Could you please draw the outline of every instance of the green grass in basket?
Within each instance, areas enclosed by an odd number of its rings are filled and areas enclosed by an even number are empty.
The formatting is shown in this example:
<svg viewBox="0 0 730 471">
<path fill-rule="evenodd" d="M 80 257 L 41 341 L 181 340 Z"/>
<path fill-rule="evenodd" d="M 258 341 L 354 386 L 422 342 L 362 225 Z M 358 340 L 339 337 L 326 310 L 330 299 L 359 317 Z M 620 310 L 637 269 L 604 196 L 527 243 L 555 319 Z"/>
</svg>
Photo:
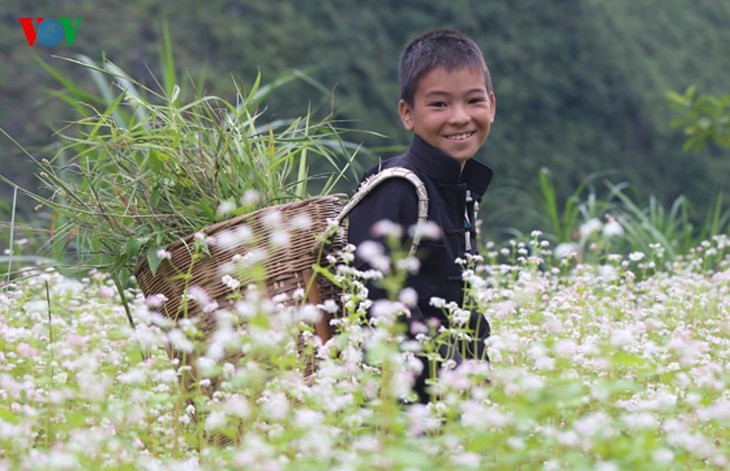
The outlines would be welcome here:
<svg viewBox="0 0 730 471">
<path fill-rule="evenodd" d="M 117 95 L 107 95 L 107 105 L 73 103 L 85 115 L 57 133 L 63 145 L 53 159 L 38 161 L 40 181 L 52 194 L 47 199 L 33 192 L 32 197 L 54 211 L 51 246 L 75 247 L 78 265 L 94 265 L 113 271 L 132 268 L 141 257 L 155 257 L 157 250 L 212 223 L 267 206 L 330 193 L 347 171 L 360 148 L 342 139 L 343 128 L 328 120 L 315 122 L 310 114 L 288 120 L 261 123 L 263 100 L 291 77 L 263 86 L 259 75 L 248 91 L 237 81 L 235 102 L 216 96 L 204 96 L 188 101 L 182 101 L 180 88 L 176 85 L 168 92 L 156 92 L 130 77 L 110 62 L 101 67 L 88 60 L 69 60 L 91 70 L 97 82 L 105 78 L 116 86 Z M 312 159 L 327 162 L 332 171 L 325 175 L 309 175 Z M 319 178 L 318 191 L 312 191 L 308 183 Z"/>
</svg>

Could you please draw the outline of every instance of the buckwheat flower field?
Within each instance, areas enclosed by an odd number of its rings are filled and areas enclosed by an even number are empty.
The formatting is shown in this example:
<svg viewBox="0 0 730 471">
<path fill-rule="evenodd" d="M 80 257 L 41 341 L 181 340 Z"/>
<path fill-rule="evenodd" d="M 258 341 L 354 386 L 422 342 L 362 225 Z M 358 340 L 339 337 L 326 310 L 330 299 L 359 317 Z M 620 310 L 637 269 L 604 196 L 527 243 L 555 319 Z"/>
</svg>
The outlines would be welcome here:
<svg viewBox="0 0 730 471">
<path fill-rule="evenodd" d="M 254 289 L 225 280 L 238 294 L 232 307 L 218 310 L 203 292 L 190 291 L 192 301 L 208 305 L 219 322 L 211 340 L 203 342 L 195 318 L 175 324 L 155 310 L 166 300 L 129 291 L 135 328 L 130 327 L 113 283 L 104 273 L 93 272 L 77 281 L 48 270 L 12 283 L 0 292 L 0 469 L 254 469 L 258 470 L 443 469 L 722 469 L 730 467 L 730 308 L 730 262 L 727 238 L 718 236 L 677 261 L 665 261 L 660 250 L 648 254 L 608 255 L 604 265 L 582 265 L 569 257 L 553 263 L 546 243 L 518 244 L 471 261 L 465 275 L 474 302 L 491 322 L 493 334 L 488 343 L 491 365 L 467 362 L 442 372 L 432 386 L 434 400 L 426 406 L 408 400 L 414 374 L 421 367 L 414 355 L 419 350 L 434 352 L 430 332 L 462 334 L 458 309 L 451 308 L 452 326 L 424 326 L 419 340 L 405 341 L 397 320 L 402 304 L 381 301 L 367 322 L 365 294 L 355 272 L 343 264 L 331 275 L 347 287 L 343 301 L 347 315 L 334 320 L 336 336 L 323 346 L 307 326 L 323 312 L 340 312 L 332 300 L 315 307 L 297 299 L 268 299 Z M 183 388 L 179 379 L 194 373 L 200 379 Z M 309 358 L 317 370 L 308 376 L 301 360 Z M 405 289 L 400 302 L 407 304 L 413 295 Z"/>
</svg>

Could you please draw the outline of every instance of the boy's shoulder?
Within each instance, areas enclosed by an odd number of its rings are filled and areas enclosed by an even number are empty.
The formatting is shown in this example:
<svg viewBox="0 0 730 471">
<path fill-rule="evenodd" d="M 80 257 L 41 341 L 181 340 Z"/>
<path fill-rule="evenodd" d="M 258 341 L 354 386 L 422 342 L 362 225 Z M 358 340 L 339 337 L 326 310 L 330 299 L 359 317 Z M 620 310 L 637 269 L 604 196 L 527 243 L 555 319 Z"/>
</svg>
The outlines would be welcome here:
<svg viewBox="0 0 730 471">
<path fill-rule="evenodd" d="M 413 171 L 418 171 L 408 160 L 404 158 L 404 155 L 399 155 L 385 160 L 380 162 L 366 171 L 363 176 L 363 181 L 374 175 L 379 173 L 384 169 L 400 167 L 406 168 Z"/>
<path fill-rule="evenodd" d="M 412 199 L 416 202 L 416 193 L 414 186 L 423 186 L 422 177 L 419 173 L 416 168 L 401 156 L 396 156 L 380 162 L 366 171 L 363 176 L 361 182 L 361 188 L 368 183 L 370 187 L 369 194 L 376 194 L 396 205 L 404 202 L 408 202 Z M 415 173 L 417 177 L 414 183 L 413 178 L 407 178 L 402 175 L 397 175 L 391 174 L 381 180 L 377 176 L 389 172 L 383 172 L 389 169 L 397 169 L 404 168 Z"/>
<path fill-rule="evenodd" d="M 362 204 L 357 206 L 368 206 L 372 204 L 379 206 L 386 206 L 392 209 L 407 207 L 413 207 L 414 213 L 418 205 L 419 197 L 417 193 L 426 191 L 422 175 L 404 156 L 400 155 L 383 160 L 369 169 L 363 174 L 358 191 L 365 191 Z M 416 174 L 416 179 L 402 175 L 391 174 L 381 180 L 377 175 L 383 175 L 387 169 L 405 168 Z"/>
</svg>

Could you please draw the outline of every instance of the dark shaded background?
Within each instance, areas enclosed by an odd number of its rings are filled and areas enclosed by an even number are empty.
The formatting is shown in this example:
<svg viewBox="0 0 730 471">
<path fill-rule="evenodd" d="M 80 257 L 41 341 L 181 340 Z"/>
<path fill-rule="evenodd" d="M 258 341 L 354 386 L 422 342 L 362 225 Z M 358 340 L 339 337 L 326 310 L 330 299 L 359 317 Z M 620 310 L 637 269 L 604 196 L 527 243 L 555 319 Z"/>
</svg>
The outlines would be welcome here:
<svg viewBox="0 0 730 471">
<path fill-rule="evenodd" d="M 725 153 L 710 147 L 698 155 L 681 153 L 682 132 L 668 128 L 673 115 L 664 94 L 696 84 L 703 93 L 724 94 L 730 92 L 730 27 L 730 2 L 723 0 L 692 2 L 682 0 L 525 0 L 513 2 L 452 0 L 448 2 L 379 0 L 364 2 L 351 0 L 308 2 L 257 0 L 227 0 L 159 2 L 147 0 L 95 2 L 38 0 L 32 3 L 11 0 L 0 8 L 0 126 L 41 158 L 52 141 L 52 129 L 75 117 L 69 106 L 47 94 L 48 88 L 61 89 L 36 62 L 36 56 L 48 60 L 81 86 L 94 90 L 85 72 L 50 56 L 84 54 L 98 60 L 103 53 L 137 78 L 152 83 L 149 69 L 159 75 L 159 50 L 163 19 L 169 24 L 178 68 L 196 77 L 205 71 L 207 92 L 233 97 L 232 75 L 251 82 L 260 69 L 265 83 L 290 68 L 305 69 L 329 90 L 334 89 L 336 116 L 353 122 L 353 126 L 383 132 L 388 139 L 367 139 L 368 146 L 405 146 L 409 141 L 397 118 L 397 63 L 401 47 L 413 36 L 436 27 L 456 27 L 473 36 L 481 46 L 491 69 L 497 98 L 497 119 L 489 141 L 478 157 L 496 170 L 495 183 L 484 204 L 488 233 L 495 234 L 504 226 L 529 225 L 499 211 L 512 202 L 500 189 L 510 185 L 536 187 L 539 168 L 550 168 L 560 196 L 569 195 L 592 171 L 617 170 L 612 181 L 631 181 L 644 197 L 655 193 L 666 205 L 683 192 L 701 213 L 717 191 L 725 187 L 730 164 Z M 17 17 L 83 17 L 74 46 L 28 46 Z M 287 85 L 269 102 L 271 118 L 302 115 L 311 104 L 322 115 L 329 113 L 331 98 L 303 82 Z M 33 189 L 32 166 L 8 141 L 0 140 L 0 172 Z M 0 195 L 7 207 L 11 188 L 2 185 Z M 375 162 L 373 157 L 357 162 L 363 169 Z M 21 215 L 34 217 L 26 200 Z"/>
</svg>

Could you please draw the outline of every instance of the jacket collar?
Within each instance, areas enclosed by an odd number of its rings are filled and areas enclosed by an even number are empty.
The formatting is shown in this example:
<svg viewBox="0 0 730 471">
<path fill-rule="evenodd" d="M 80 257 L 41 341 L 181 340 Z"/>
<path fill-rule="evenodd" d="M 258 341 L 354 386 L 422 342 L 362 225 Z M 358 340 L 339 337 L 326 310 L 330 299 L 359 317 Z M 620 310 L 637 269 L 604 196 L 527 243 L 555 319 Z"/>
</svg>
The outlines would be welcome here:
<svg viewBox="0 0 730 471">
<path fill-rule="evenodd" d="M 463 172 L 458 161 L 428 143 L 418 136 L 414 134 L 411 145 L 404 158 L 415 167 L 420 169 L 431 178 L 439 182 L 456 185 L 462 183 L 480 200 L 493 178 L 493 170 L 472 158 L 466 162 Z"/>
</svg>

